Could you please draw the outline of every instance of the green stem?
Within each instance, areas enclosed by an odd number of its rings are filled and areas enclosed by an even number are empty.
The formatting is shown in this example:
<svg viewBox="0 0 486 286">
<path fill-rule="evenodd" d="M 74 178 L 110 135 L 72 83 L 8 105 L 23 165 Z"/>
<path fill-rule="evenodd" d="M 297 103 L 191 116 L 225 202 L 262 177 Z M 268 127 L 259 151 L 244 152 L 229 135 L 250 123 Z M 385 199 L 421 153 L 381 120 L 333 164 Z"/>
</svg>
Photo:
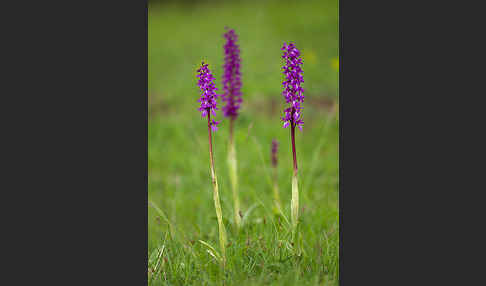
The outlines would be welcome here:
<svg viewBox="0 0 486 286">
<path fill-rule="evenodd" d="M 215 172 L 213 155 L 212 144 L 212 136 L 210 116 L 210 112 L 208 109 L 208 126 L 209 142 L 210 162 L 210 166 L 211 178 L 213 189 L 213 196 L 214 202 L 217 218 L 219 230 L 219 239 L 220 245 L 223 261 L 223 269 L 226 264 L 226 233 L 222 217 L 222 212 L 219 195 L 217 178 Z"/>
<path fill-rule="evenodd" d="M 291 122 L 291 139 L 292 143 L 293 161 L 293 166 L 292 187 L 291 210 L 292 235 L 292 240 L 294 240 L 297 227 L 298 223 L 299 199 L 298 189 L 297 166 L 296 152 L 295 143 L 295 126 L 293 122 Z"/>
<path fill-rule="evenodd" d="M 238 191 L 238 184 L 237 165 L 236 152 L 235 148 L 233 128 L 234 124 L 234 118 L 231 118 L 230 123 L 229 145 L 228 156 L 228 163 L 231 183 L 233 196 L 234 208 L 234 218 L 236 229 L 239 230 L 241 225 L 240 206 Z"/>
</svg>

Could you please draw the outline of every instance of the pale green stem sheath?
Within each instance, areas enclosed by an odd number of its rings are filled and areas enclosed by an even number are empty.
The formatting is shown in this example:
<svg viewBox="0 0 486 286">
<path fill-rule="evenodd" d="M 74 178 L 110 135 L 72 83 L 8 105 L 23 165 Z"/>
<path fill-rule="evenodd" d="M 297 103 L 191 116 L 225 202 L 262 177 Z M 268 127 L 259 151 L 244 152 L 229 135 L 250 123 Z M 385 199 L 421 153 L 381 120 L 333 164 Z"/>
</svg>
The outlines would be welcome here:
<svg viewBox="0 0 486 286">
<path fill-rule="evenodd" d="M 234 206 L 234 218 L 236 229 L 239 230 L 241 225 L 240 206 L 238 191 L 238 182 L 237 165 L 236 154 L 233 131 L 233 123 L 235 119 L 231 118 L 230 123 L 229 147 L 228 154 L 228 163 L 231 183 L 233 196 Z"/>
<path fill-rule="evenodd" d="M 281 213 L 282 211 L 280 198 L 279 194 L 278 183 L 277 169 L 274 165 L 273 184 L 274 199 L 276 210 L 277 208 L 278 213 Z"/>
<path fill-rule="evenodd" d="M 212 133 L 210 121 L 210 112 L 208 109 L 208 122 L 209 142 L 210 162 L 210 166 L 211 178 L 213 189 L 213 196 L 214 202 L 217 218 L 219 230 L 219 239 L 222 257 L 223 259 L 222 263 L 224 269 L 226 262 L 226 252 L 225 248 L 227 239 L 226 238 L 226 233 L 222 217 L 222 212 L 219 195 L 218 188 L 218 184 L 214 166 L 213 152 L 212 147 L 212 138 L 211 133 Z"/>
<path fill-rule="evenodd" d="M 291 139 L 292 143 L 293 161 L 293 169 L 292 186 L 291 209 L 292 236 L 292 240 L 294 240 L 297 227 L 298 223 L 299 201 L 298 184 L 297 171 L 298 170 L 297 165 L 296 153 L 295 142 L 295 126 L 293 122 L 291 122 Z"/>
<path fill-rule="evenodd" d="M 295 234 L 295 232 L 297 228 L 298 223 L 299 209 L 299 200 L 298 185 L 298 181 L 297 174 L 295 171 L 292 178 L 292 188 L 291 209 L 291 217 L 292 227 L 293 237 Z"/>
</svg>

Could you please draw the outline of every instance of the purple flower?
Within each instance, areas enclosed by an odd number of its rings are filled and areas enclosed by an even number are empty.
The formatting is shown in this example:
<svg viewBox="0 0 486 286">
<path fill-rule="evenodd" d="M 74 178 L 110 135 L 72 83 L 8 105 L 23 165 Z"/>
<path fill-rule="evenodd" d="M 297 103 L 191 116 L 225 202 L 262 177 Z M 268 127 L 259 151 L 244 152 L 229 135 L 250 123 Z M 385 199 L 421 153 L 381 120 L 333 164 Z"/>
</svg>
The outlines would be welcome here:
<svg viewBox="0 0 486 286">
<path fill-rule="evenodd" d="M 226 39 L 226 43 L 224 47 L 225 56 L 224 60 L 225 62 L 223 66 L 224 70 L 222 82 L 223 82 L 223 89 L 222 100 L 227 104 L 222 108 L 224 116 L 234 118 L 238 117 L 238 110 L 242 101 L 240 87 L 241 89 L 241 83 L 239 47 L 236 43 L 238 38 L 233 29 L 229 29 L 224 35 Z"/>
<path fill-rule="evenodd" d="M 278 153 L 278 141 L 275 139 L 273 139 L 272 142 L 272 146 L 271 150 L 272 154 L 272 163 L 273 167 L 276 167 L 278 162 L 277 151 Z"/>
<path fill-rule="evenodd" d="M 284 43 L 282 49 L 284 52 L 282 58 L 286 60 L 286 62 L 283 68 L 283 74 L 285 75 L 285 79 L 283 82 L 284 90 L 282 94 L 287 102 L 285 103 L 290 103 L 290 107 L 284 109 L 285 115 L 281 118 L 284 122 L 283 127 L 285 128 L 291 125 L 292 127 L 297 126 L 302 130 L 303 121 L 302 118 L 302 108 L 301 103 L 303 103 L 304 99 L 302 84 L 304 82 L 303 77 L 303 71 L 301 67 L 303 63 L 300 57 L 300 52 L 292 42 L 288 44 Z"/>
<path fill-rule="evenodd" d="M 199 110 L 201 113 L 202 117 L 209 116 L 210 118 L 210 113 L 216 115 L 217 106 L 217 102 L 216 100 L 218 96 L 215 92 L 216 88 L 214 82 L 214 78 L 211 72 L 208 67 L 208 64 L 202 62 L 201 67 L 197 71 L 199 74 L 196 76 L 199 78 L 198 85 L 202 93 L 201 98 L 197 101 L 201 103 Z M 210 124 L 213 131 L 217 131 L 217 126 L 220 122 L 212 120 Z"/>
</svg>

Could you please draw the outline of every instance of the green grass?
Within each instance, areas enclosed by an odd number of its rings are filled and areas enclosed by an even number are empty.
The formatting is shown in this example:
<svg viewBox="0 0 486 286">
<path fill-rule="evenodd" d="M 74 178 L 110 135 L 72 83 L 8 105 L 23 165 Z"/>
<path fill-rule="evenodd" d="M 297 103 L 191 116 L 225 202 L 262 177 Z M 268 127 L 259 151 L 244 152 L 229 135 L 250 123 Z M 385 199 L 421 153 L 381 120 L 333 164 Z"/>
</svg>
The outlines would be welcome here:
<svg viewBox="0 0 486 286">
<path fill-rule="evenodd" d="M 148 229 L 149 285 L 337 285 L 339 268 L 338 153 L 338 119 L 332 107 L 337 101 L 338 73 L 332 62 L 338 58 L 337 2 L 256 2 L 248 1 L 231 3 L 151 6 L 149 10 L 149 190 Z M 227 266 L 224 272 L 215 258 L 208 253 L 208 248 L 200 240 L 209 244 L 219 252 L 218 231 L 210 181 L 207 126 L 197 109 L 198 90 L 195 75 L 202 58 L 209 62 L 219 88 L 223 61 L 223 29 L 225 25 L 234 28 L 240 37 L 242 63 L 244 103 L 235 127 L 241 207 L 245 216 L 242 230 L 236 234 L 233 222 L 231 189 L 226 161 L 228 136 L 227 121 L 218 113 L 217 120 L 223 120 L 213 139 L 214 154 L 224 218 L 228 235 Z M 283 107 L 281 92 L 281 44 L 292 39 L 303 53 L 306 100 L 304 104 L 304 132 L 297 131 L 296 141 L 299 169 L 300 201 L 299 242 L 291 246 L 289 228 L 292 163 L 289 129 L 281 128 L 280 118 Z M 272 137 L 279 141 L 278 181 L 285 217 L 277 216 L 273 210 L 270 153 Z M 302 248 L 302 256 L 295 256 L 294 248 Z"/>
</svg>

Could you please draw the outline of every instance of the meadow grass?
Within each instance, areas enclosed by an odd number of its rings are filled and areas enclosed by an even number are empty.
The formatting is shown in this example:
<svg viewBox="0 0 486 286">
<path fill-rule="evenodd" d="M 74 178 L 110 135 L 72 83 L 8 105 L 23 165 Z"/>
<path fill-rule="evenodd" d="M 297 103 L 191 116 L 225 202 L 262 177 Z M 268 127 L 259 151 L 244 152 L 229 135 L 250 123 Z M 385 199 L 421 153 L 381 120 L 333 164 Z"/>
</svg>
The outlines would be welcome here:
<svg viewBox="0 0 486 286">
<path fill-rule="evenodd" d="M 149 285 L 338 285 L 339 265 L 338 154 L 339 123 L 337 119 L 337 70 L 333 64 L 338 56 L 337 2 L 283 2 L 249 2 L 231 3 L 151 6 L 149 10 L 149 113 L 148 255 Z M 224 119 L 219 110 L 216 120 L 222 120 L 219 130 L 213 133 L 213 150 L 224 220 L 227 232 L 226 267 L 225 272 L 218 261 L 220 253 L 217 222 L 210 179 L 207 131 L 207 123 L 197 110 L 199 93 L 196 83 L 196 70 L 202 59 L 207 60 L 216 78 L 216 86 L 221 89 L 221 81 L 225 24 L 234 29 L 239 34 L 242 60 L 243 104 L 234 130 L 238 156 L 239 195 L 243 217 L 241 231 L 236 233 L 233 223 L 233 203 L 227 161 L 229 121 Z M 289 129 L 284 129 L 280 120 L 283 108 L 280 48 L 283 42 L 292 40 L 302 47 L 306 95 L 304 105 L 304 131 L 296 131 L 296 145 L 299 164 L 299 184 L 300 206 L 297 244 L 291 245 L 290 210 L 292 165 L 292 155 Z M 277 176 L 284 217 L 274 213 L 273 172 L 271 165 L 271 142 L 274 137 L 279 143 Z M 303 16 L 292 22 L 285 18 L 296 13 Z M 301 248 L 302 256 L 296 256 L 294 249 Z"/>
</svg>

